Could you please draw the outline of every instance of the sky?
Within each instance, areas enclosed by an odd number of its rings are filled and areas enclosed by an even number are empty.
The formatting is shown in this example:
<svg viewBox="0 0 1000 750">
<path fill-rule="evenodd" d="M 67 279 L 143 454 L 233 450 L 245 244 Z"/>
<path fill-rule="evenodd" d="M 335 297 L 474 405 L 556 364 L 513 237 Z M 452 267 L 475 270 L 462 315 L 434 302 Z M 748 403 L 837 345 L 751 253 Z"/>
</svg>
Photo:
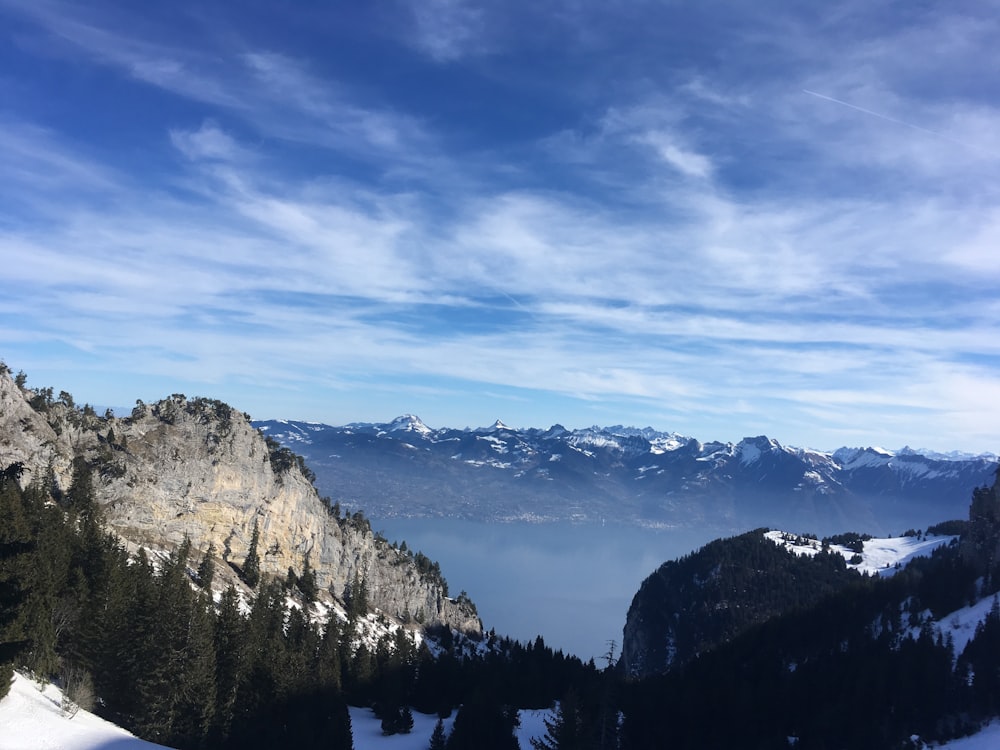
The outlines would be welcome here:
<svg viewBox="0 0 1000 750">
<path fill-rule="evenodd" d="M 338 424 L 416 413 L 431 427 L 484 426 L 498 419 L 517 427 L 636 425 L 726 442 L 761 433 L 800 447 L 878 446 L 997 452 L 1000 440 L 1000 3 L 848 0 L 839 3 L 739 2 L 368 0 L 364 2 L 0 1 L 0 357 L 32 385 L 70 391 L 78 403 L 125 407 L 177 393 L 220 398 L 258 418 L 303 419 Z"/>
</svg>

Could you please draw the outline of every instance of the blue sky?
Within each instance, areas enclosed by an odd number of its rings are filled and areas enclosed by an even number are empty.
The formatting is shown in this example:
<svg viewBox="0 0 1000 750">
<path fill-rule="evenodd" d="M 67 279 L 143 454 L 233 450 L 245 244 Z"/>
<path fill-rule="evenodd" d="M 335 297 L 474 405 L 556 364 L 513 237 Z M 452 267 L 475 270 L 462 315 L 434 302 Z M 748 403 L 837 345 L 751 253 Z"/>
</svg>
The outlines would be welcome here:
<svg viewBox="0 0 1000 750">
<path fill-rule="evenodd" d="M 709 440 L 767 434 L 787 444 L 823 448 L 865 444 L 987 451 L 1000 450 L 1000 4 L 993 2 L 726 3 L 404 0 L 393 2 L 0 2 L 0 356 L 33 383 L 70 391 L 79 402 L 125 406 L 177 392 L 221 398 L 259 418 L 384 421 L 410 411 L 432 426 L 625 424 L 648 425 Z"/>
</svg>

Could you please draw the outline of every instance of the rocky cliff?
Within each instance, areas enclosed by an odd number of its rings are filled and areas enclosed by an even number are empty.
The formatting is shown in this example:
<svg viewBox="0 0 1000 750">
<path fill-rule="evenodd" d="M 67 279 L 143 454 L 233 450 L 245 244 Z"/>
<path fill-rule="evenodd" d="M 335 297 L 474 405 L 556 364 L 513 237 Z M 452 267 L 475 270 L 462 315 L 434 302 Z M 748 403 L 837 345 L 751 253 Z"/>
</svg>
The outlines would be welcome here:
<svg viewBox="0 0 1000 750">
<path fill-rule="evenodd" d="M 73 460 L 81 456 L 92 467 L 95 493 L 109 527 L 129 543 L 156 549 L 172 550 L 187 536 L 197 557 L 212 544 L 222 561 L 241 566 L 246 556 L 255 522 L 259 528 L 261 573 L 284 577 L 289 569 L 302 571 L 307 554 L 321 591 L 339 598 L 354 579 L 366 582 L 369 604 L 392 616 L 446 624 L 469 632 L 482 630 L 471 601 L 449 599 L 444 582 L 435 571 L 421 570 L 412 556 L 376 537 L 360 514 L 343 520 L 320 498 L 301 459 L 264 438 L 244 414 L 219 401 L 176 394 L 155 404 L 137 403 L 130 417 L 99 416 L 89 407 L 78 408 L 66 392 L 53 399 L 52 389 L 29 390 L 3 366 L 0 373 L 0 467 L 19 461 L 26 467 L 21 482 L 43 481 L 54 494 L 66 491 L 71 481 Z"/>
</svg>

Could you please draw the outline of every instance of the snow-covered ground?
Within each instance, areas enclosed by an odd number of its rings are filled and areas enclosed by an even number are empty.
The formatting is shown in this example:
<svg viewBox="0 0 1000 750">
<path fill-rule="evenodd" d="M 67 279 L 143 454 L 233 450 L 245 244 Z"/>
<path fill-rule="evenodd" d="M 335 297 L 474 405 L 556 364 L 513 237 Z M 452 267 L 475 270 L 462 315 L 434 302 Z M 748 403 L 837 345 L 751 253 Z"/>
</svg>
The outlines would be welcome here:
<svg viewBox="0 0 1000 750">
<path fill-rule="evenodd" d="M 409 734 L 384 737 L 381 731 L 381 723 L 369 709 L 351 707 L 350 712 L 355 750 L 426 750 L 437 720 L 436 715 L 426 715 L 414 712 L 414 728 Z M 545 735 L 544 719 L 551 714 L 547 711 L 524 710 L 520 712 L 520 724 L 517 735 L 522 750 L 531 750 L 531 737 L 541 737 Z M 451 717 L 443 721 L 446 732 L 450 732 L 455 716 L 454 712 Z"/>
<path fill-rule="evenodd" d="M 914 558 L 930 555 L 935 549 L 952 541 L 956 537 L 950 536 L 905 536 L 907 537 L 877 538 L 869 539 L 863 543 L 862 562 L 848 565 L 861 573 L 885 575 L 891 575 L 896 569 L 897 564 L 902 567 Z M 767 531 L 764 536 L 796 554 L 812 556 L 819 553 L 822 545 L 819 540 L 805 538 L 779 531 Z M 850 561 L 856 553 L 843 545 L 830 545 L 830 551 L 840 554 Z"/>
<path fill-rule="evenodd" d="M 61 710 L 62 693 L 59 689 L 49 684 L 42 691 L 37 684 L 21 674 L 16 674 L 10 692 L 0 703 L 0 750 L 94 750 L 98 748 L 113 748 L 117 750 L 153 750 L 162 746 L 138 739 L 124 729 L 82 710 L 71 718 Z"/>
</svg>

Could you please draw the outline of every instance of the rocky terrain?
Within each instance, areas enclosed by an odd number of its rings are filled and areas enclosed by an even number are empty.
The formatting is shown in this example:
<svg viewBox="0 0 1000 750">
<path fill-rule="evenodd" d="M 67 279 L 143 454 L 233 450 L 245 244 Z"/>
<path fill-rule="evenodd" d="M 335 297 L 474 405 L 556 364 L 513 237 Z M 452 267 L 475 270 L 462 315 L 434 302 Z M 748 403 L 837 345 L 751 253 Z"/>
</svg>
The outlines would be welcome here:
<svg viewBox="0 0 1000 750">
<path fill-rule="evenodd" d="M 267 441 L 244 414 L 219 401 L 176 394 L 154 404 L 137 403 L 130 416 L 97 415 L 89 406 L 77 407 L 68 393 L 54 397 L 51 389 L 29 389 L 5 368 L 0 373 L 0 466 L 20 461 L 25 468 L 21 483 L 44 482 L 57 495 L 66 491 L 72 480 L 74 459 L 83 458 L 92 469 L 95 494 L 109 526 L 130 545 L 168 552 L 189 537 L 196 560 L 212 545 L 223 569 L 245 561 L 255 524 L 259 528 L 261 572 L 283 577 L 291 570 L 302 572 L 307 557 L 324 595 L 340 598 L 351 581 L 366 583 L 369 604 L 393 617 L 445 624 L 471 632 L 482 627 L 468 598 L 450 599 L 439 569 L 419 565 L 412 553 L 400 550 L 373 534 L 361 513 L 343 518 L 320 497 L 303 462 L 289 450 Z"/>
</svg>

